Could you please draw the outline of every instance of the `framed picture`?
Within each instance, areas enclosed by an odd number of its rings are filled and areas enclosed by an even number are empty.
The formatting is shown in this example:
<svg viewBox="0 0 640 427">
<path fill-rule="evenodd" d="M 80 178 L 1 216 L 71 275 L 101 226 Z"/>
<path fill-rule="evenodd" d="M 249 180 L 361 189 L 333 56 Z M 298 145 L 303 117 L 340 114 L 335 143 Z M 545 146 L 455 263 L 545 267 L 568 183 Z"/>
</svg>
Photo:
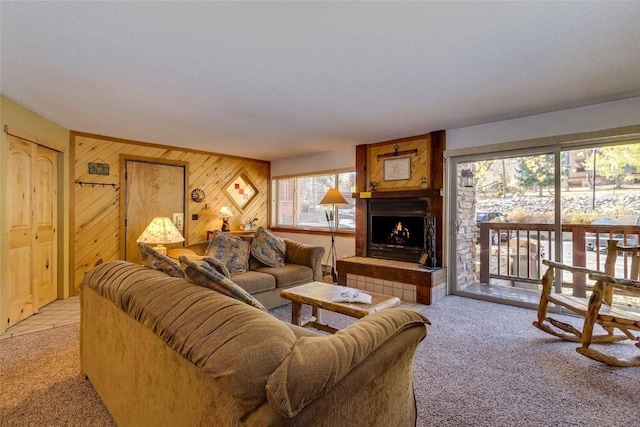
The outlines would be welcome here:
<svg viewBox="0 0 640 427">
<path fill-rule="evenodd" d="M 384 160 L 384 181 L 407 180 L 411 178 L 411 158 L 406 157 L 404 158 L 390 159 Z"/>
</svg>

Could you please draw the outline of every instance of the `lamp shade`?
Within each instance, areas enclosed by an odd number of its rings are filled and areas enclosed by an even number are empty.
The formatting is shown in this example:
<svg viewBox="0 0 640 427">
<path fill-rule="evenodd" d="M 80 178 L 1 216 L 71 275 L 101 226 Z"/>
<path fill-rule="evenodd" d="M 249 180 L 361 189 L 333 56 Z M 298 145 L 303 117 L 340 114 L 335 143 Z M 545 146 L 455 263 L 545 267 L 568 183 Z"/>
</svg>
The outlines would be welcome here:
<svg viewBox="0 0 640 427">
<path fill-rule="evenodd" d="M 329 189 L 320 202 L 320 205 L 348 205 L 348 203 L 339 190 L 335 188 L 331 188 L 333 189 Z"/>
<path fill-rule="evenodd" d="M 136 241 L 140 243 L 153 244 L 164 244 L 179 243 L 184 241 L 184 238 L 171 220 L 167 217 L 155 217 Z"/>
<path fill-rule="evenodd" d="M 225 217 L 228 218 L 233 216 L 233 213 L 229 207 L 225 206 L 220 209 L 219 214 L 221 217 Z"/>
</svg>

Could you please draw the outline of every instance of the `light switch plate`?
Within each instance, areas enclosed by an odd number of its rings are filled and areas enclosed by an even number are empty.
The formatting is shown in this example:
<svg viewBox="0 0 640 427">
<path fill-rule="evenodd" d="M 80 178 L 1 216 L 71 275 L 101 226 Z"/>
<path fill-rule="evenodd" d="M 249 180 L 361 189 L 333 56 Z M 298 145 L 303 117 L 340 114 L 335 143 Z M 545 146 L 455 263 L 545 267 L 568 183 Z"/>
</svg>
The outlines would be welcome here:
<svg viewBox="0 0 640 427">
<path fill-rule="evenodd" d="M 184 217 L 183 213 L 174 213 L 173 216 L 173 222 L 176 227 L 181 230 L 183 229 L 184 221 Z"/>
</svg>

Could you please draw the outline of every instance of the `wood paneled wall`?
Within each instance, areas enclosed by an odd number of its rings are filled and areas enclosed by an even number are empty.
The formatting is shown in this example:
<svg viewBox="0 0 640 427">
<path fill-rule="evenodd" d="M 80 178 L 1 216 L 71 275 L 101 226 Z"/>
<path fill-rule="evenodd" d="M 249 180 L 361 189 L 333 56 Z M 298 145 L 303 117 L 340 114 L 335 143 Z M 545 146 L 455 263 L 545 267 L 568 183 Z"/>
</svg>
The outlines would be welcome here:
<svg viewBox="0 0 640 427">
<path fill-rule="evenodd" d="M 72 222 L 71 278 L 70 291 L 76 293 L 86 271 L 94 266 L 97 260 L 107 261 L 121 259 L 120 250 L 120 154 L 160 159 L 188 162 L 188 193 L 197 188 L 203 189 L 206 195 L 204 203 L 196 203 L 189 198 L 185 220 L 188 235 L 184 236 L 187 244 L 206 240 L 206 230 L 220 229 L 222 221 L 218 214 L 221 206 L 230 206 L 235 215 L 230 219 L 230 230 L 239 230 L 242 223 L 248 218 L 258 218 L 257 224 L 266 227 L 268 223 L 268 213 L 270 163 L 262 161 L 125 140 L 81 133 L 71 132 L 71 151 L 75 165 L 72 169 L 72 201 L 71 216 Z M 223 191 L 229 182 L 245 171 L 260 192 L 241 213 Z M 87 174 L 89 162 L 109 163 L 111 173 L 107 176 Z M 78 185 L 77 181 L 111 184 L 116 184 L 116 189 L 109 185 Z M 191 220 L 195 213 L 199 216 L 199 220 Z M 206 210 L 206 202 L 212 206 Z"/>
<path fill-rule="evenodd" d="M 430 189 L 432 183 L 430 166 L 432 153 L 431 144 L 431 135 L 427 134 L 407 138 L 367 145 L 367 155 L 368 163 L 367 168 L 366 191 L 370 191 L 370 182 L 375 181 L 378 183 L 376 189 L 381 191 L 388 190 L 402 190 L 419 189 L 423 177 L 425 177 Z M 411 177 L 407 180 L 384 181 L 384 161 L 394 159 L 407 157 L 411 159 Z M 403 154 L 396 157 L 383 157 L 378 159 L 378 155 L 393 153 L 396 144 L 399 152 L 417 149 L 417 154 Z"/>
</svg>

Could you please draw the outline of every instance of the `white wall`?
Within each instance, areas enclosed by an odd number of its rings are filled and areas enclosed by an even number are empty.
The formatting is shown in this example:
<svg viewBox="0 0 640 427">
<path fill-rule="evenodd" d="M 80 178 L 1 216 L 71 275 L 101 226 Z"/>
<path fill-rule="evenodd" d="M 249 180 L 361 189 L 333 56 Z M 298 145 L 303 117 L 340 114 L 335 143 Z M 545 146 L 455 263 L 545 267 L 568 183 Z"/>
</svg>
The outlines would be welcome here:
<svg viewBox="0 0 640 427">
<path fill-rule="evenodd" d="M 640 124 L 640 96 L 624 100 L 541 114 L 503 121 L 462 128 L 447 130 L 447 150 L 461 149 L 491 144 L 575 133 L 588 132 Z"/>
<path fill-rule="evenodd" d="M 349 147 L 349 148 L 338 150 L 284 159 L 276 160 L 271 162 L 271 177 L 299 174 L 303 174 L 340 169 L 351 168 L 355 169 L 355 147 Z"/>
</svg>

